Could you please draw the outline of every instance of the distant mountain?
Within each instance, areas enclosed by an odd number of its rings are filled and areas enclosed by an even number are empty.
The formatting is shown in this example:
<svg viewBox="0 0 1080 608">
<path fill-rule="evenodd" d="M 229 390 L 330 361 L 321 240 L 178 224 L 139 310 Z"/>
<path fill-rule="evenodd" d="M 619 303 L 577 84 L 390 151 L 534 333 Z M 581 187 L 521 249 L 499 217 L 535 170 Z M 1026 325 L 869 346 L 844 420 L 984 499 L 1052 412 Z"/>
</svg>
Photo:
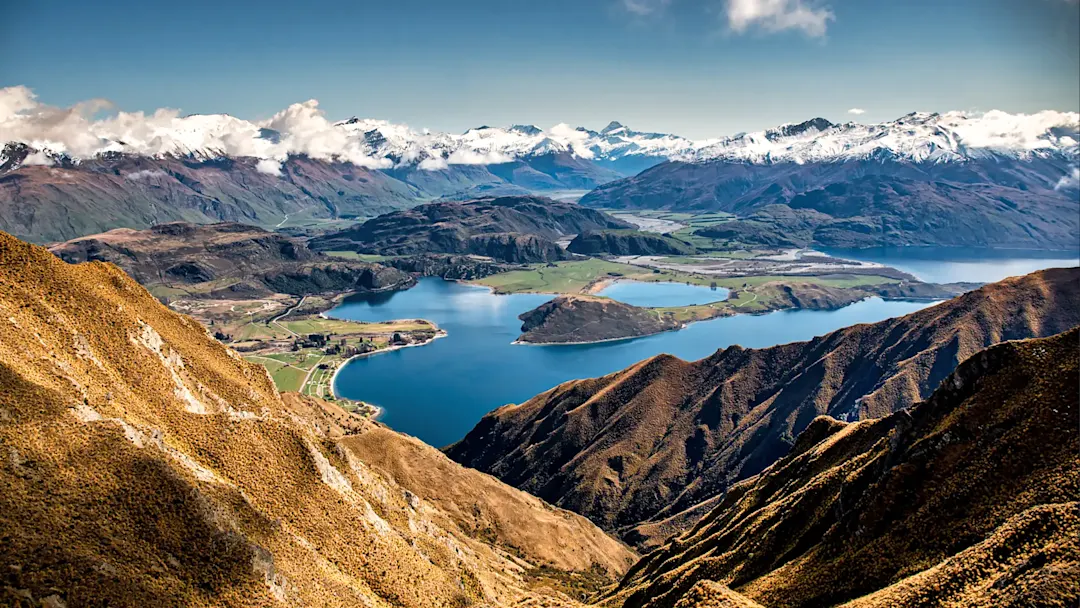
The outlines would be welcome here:
<svg viewBox="0 0 1080 608">
<path fill-rule="evenodd" d="M 1071 606 L 1080 601 L 1080 581 L 1075 575 L 1080 465 L 1077 449 L 1078 401 L 1078 330 L 1052 337 L 1000 344 L 974 354 L 945 378 L 925 402 L 882 419 L 849 424 L 822 416 L 810 422 L 788 455 L 758 475 L 735 486 L 687 532 L 641 560 L 601 604 L 629 608 L 712 606 L 856 606 L 865 607 L 968 606 Z"/>
<path fill-rule="evenodd" d="M 323 251 L 345 250 L 371 254 L 392 255 L 410 255 L 420 253 L 446 253 L 482 255 L 509 262 L 544 262 L 565 259 L 569 255 L 553 242 L 563 237 L 587 231 L 631 227 L 628 223 L 598 211 L 573 204 L 535 196 L 508 196 L 463 202 L 443 202 L 420 205 L 411 209 L 386 214 L 370 220 L 361 225 L 314 238 L 309 242 L 312 248 Z"/>
<path fill-rule="evenodd" d="M 651 547 L 693 519 L 662 526 L 661 522 L 722 494 L 740 480 L 758 473 L 789 452 L 797 435 L 819 414 L 853 420 L 885 416 L 926 398 L 958 364 L 985 347 L 1003 340 L 1052 335 L 1080 324 L 1080 269 L 1056 269 L 999 282 L 904 317 L 842 329 L 812 340 L 756 350 L 733 346 L 693 363 L 662 354 L 605 377 L 567 382 L 520 405 L 507 405 L 488 414 L 461 441 L 446 450 L 453 459 L 497 476 L 505 482 L 584 515 L 636 545 Z"/>
<path fill-rule="evenodd" d="M 0 228 L 38 242 L 64 240 L 117 227 L 143 228 L 168 221 L 237 221 L 270 228 L 301 212 L 307 220 L 372 216 L 433 198 L 461 199 L 480 195 L 598 189 L 584 200 L 590 205 L 614 208 L 751 209 L 866 174 L 959 184 L 991 184 L 1007 190 L 987 194 L 987 199 L 1023 203 L 1023 195 L 1039 198 L 1074 194 L 1078 152 L 1077 114 L 1050 112 L 1026 115 L 912 114 L 881 125 L 835 124 L 820 118 L 759 132 L 715 139 L 692 140 L 674 135 L 636 131 L 614 121 L 600 131 L 559 125 L 546 130 L 535 126 L 478 127 L 461 134 L 439 133 L 373 119 L 327 120 L 314 101 L 295 104 L 264 121 L 252 122 L 225 115 L 131 115 L 128 121 L 86 121 L 58 129 L 31 108 L 0 120 Z"/>
<path fill-rule="evenodd" d="M 1080 247 L 1079 184 L 1074 178 L 1079 156 L 1078 115 L 1047 112 L 1030 116 L 1014 116 L 992 111 L 979 119 L 962 114 L 913 114 L 882 125 L 833 124 L 823 119 L 727 138 L 699 148 L 684 158 L 662 163 L 634 176 L 601 186 L 581 199 L 583 205 L 605 208 L 725 211 L 745 218 L 768 206 L 785 206 L 800 212 L 796 222 L 767 220 L 714 226 L 703 234 L 738 244 L 774 246 L 823 246 L 944 245 L 1073 249 Z M 785 217 L 784 209 L 768 213 Z"/>
<path fill-rule="evenodd" d="M 208 225 L 174 222 L 139 231 L 124 228 L 72 240 L 52 247 L 50 251 L 68 263 L 95 261 L 114 263 L 145 287 L 166 286 L 210 297 L 256 296 L 277 293 L 304 295 L 332 292 L 358 292 L 385 291 L 409 288 L 416 283 L 406 272 L 376 264 L 331 258 L 310 250 L 304 243 L 280 234 L 241 224 L 221 223 Z"/>
<path fill-rule="evenodd" d="M 291 216 L 303 215 L 308 218 L 365 217 L 414 205 L 419 191 L 381 172 L 343 163 L 332 163 L 294 156 L 279 166 L 279 174 L 260 171 L 257 158 L 200 159 L 168 156 L 157 158 L 115 153 L 107 153 L 77 162 L 62 156 L 54 166 L 24 165 L 10 161 L 6 171 L 0 169 L 0 229 L 36 242 L 61 241 L 122 227 L 140 229 L 175 220 L 199 223 L 237 222 L 272 228 Z M 17 152 L 10 160 L 31 154 L 25 146 L 8 146 L 7 150 Z"/>
</svg>

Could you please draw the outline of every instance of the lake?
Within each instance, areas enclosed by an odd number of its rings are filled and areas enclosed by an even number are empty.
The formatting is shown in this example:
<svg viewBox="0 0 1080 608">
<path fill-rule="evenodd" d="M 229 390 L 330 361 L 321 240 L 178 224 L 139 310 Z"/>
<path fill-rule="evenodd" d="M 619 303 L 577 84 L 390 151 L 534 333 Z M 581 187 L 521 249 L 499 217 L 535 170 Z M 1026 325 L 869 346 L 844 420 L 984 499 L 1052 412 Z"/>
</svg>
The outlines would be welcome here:
<svg viewBox="0 0 1080 608">
<path fill-rule="evenodd" d="M 728 289 L 718 287 L 714 289 L 709 287 L 676 283 L 660 283 L 629 281 L 617 281 L 595 294 L 636 306 L 647 307 L 665 307 L 698 305 L 727 300 L 729 293 Z"/>
<path fill-rule="evenodd" d="M 385 409 L 381 420 L 395 429 L 415 436 L 434 446 L 445 446 L 463 437 L 484 414 L 506 403 L 519 403 L 564 381 L 605 375 L 660 353 L 670 353 L 687 360 L 697 360 L 731 344 L 760 347 L 808 339 L 848 325 L 904 315 L 930 305 L 926 302 L 884 301 L 875 297 L 835 311 L 781 311 L 763 315 L 741 315 L 692 324 L 683 330 L 623 341 L 583 345 L 511 345 L 520 332 L 519 315 L 552 298 L 547 294 L 493 295 L 487 288 L 428 278 L 409 291 L 353 296 L 327 314 L 332 317 L 363 321 L 422 318 L 434 321 L 449 335 L 422 347 L 403 349 L 354 360 L 338 373 L 334 389 L 341 397 L 367 401 Z M 635 297 L 666 298 L 670 293 L 688 295 L 681 283 L 638 284 Z M 640 285 L 653 285 L 647 295 Z"/>
<path fill-rule="evenodd" d="M 942 283 L 959 282 L 995 282 L 1010 276 L 1021 276 L 1041 269 L 1057 267 L 1071 267 L 1080 265 L 1080 253 L 1064 251 L 1014 250 L 955 247 L 881 247 L 864 249 L 817 248 L 830 256 L 860 261 L 880 263 L 904 271 L 926 282 Z"/>
</svg>

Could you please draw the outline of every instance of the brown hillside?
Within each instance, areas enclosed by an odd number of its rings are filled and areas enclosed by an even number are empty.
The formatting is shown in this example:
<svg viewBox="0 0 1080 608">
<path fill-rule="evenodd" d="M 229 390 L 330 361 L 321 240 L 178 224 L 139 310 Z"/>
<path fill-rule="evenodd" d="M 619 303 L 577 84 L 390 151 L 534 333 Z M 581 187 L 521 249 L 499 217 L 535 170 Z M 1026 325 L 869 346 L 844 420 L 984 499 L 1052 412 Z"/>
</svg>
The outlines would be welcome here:
<svg viewBox="0 0 1080 608">
<path fill-rule="evenodd" d="M 460 468 L 438 453 L 322 402 L 277 394 L 264 368 L 246 362 L 208 336 L 196 322 L 169 310 L 114 266 L 100 263 L 68 265 L 44 250 L 0 233 L 0 521 L 1 605 L 94 606 L 454 606 L 509 605 L 538 592 L 550 604 L 569 603 L 559 590 L 572 588 L 577 577 L 599 580 L 601 571 L 619 575 L 633 555 L 582 518 L 554 508 L 479 473 Z M 386 453 L 407 454 L 416 461 L 398 469 L 384 461 L 372 466 L 360 455 L 375 436 Z M 438 478 L 409 477 L 409 465 L 453 472 Z M 539 537 L 563 542 L 533 543 Z"/>
<path fill-rule="evenodd" d="M 447 450 L 454 460 L 493 474 L 504 481 L 558 505 L 583 514 L 607 529 L 618 529 L 629 541 L 649 548 L 693 519 L 660 521 L 722 494 L 733 483 L 760 472 L 789 451 L 796 436 L 821 414 L 848 420 L 884 416 L 925 398 L 959 363 L 987 346 L 1005 340 L 1057 334 L 1080 323 L 1080 269 L 1056 269 L 1002 281 L 904 317 L 846 328 L 809 341 L 762 349 L 728 348 L 693 364 L 663 354 L 606 377 L 565 383 L 520 405 L 503 407 L 487 415 L 462 441 Z"/>
<path fill-rule="evenodd" d="M 705 586 L 734 602 L 741 596 L 769 607 L 846 605 L 864 607 L 953 606 L 1076 606 L 1080 598 L 1080 456 L 1078 384 L 1080 380 L 1080 332 L 1076 329 L 1050 338 L 998 344 L 967 359 L 924 403 L 881 419 L 848 424 L 820 417 L 799 438 L 793 452 L 759 475 L 734 486 L 720 504 L 687 533 L 638 562 L 604 605 L 626 608 L 737 605 L 686 602 Z"/>
</svg>

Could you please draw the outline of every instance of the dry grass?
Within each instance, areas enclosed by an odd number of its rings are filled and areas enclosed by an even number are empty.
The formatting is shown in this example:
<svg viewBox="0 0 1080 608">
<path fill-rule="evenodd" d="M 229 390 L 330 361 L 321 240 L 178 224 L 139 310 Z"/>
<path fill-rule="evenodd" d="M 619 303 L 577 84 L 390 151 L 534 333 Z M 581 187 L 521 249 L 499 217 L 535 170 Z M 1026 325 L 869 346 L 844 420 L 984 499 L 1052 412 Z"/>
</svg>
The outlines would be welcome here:
<svg viewBox="0 0 1080 608">
<path fill-rule="evenodd" d="M 195 320 L 171 312 L 115 267 L 99 263 L 67 265 L 45 251 L 0 233 L 0 524 L 0 560 L 7 576 L 0 603 L 37 602 L 54 594 L 68 606 L 101 605 L 267 606 L 272 605 L 456 607 L 511 604 L 527 597 L 526 570 L 548 562 L 569 565 L 550 552 L 511 554 L 458 525 L 451 509 L 415 497 L 419 490 L 374 469 L 348 449 L 345 437 L 362 429 L 363 420 L 327 403 L 291 395 L 282 401 L 264 368 L 247 362 L 208 336 Z M 566 551 L 579 563 L 624 564 L 630 553 L 586 522 L 506 487 L 506 495 L 518 497 L 517 519 L 503 526 L 526 523 L 551 536 L 581 540 Z M 445 480 L 448 493 L 469 498 L 470 476 Z M 426 448 L 430 460 L 442 458 L 433 448 Z"/>
<path fill-rule="evenodd" d="M 1080 381 L 1079 330 L 1049 338 L 1005 343 L 980 352 L 959 367 L 926 402 L 883 419 L 847 425 L 819 417 L 799 441 L 792 453 L 759 475 L 734 487 L 720 504 L 683 535 L 639 562 L 605 605 L 638 608 L 682 607 L 684 598 L 705 581 L 716 581 L 767 607 L 826 606 L 852 601 L 851 606 L 1074 606 L 1080 598 L 1080 549 L 1075 541 L 1080 530 L 1080 465 L 1076 437 L 1079 405 L 1076 387 Z"/>
</svg>

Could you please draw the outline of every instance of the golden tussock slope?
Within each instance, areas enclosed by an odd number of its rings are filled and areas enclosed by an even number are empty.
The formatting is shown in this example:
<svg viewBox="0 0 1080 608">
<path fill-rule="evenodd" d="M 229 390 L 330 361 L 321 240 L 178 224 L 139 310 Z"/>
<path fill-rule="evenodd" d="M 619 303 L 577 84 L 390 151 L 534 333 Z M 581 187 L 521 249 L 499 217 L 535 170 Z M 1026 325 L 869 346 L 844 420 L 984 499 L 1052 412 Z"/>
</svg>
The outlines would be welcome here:
<svg viewBox="0 0 1080 608">
<path fill-rule="evenodd" d="M 820 414 L 850 420 L 884 416 L 924 399 L 962 361 L 987 346 L 1006 340 L 1052 335 L 1080 324 L 1080 269 L 1054 269 L 999 282 L 904 317 L 845 328 L 810 341 L 760 349 L 729 348 L 694 363 L 662 355 L 605 377 L 565 383 L 520 405 L 503 407 L 487 415 L 462 441 L 447 450 L 454 460 L 490 473 L 559 506 L 581 513 L 640 547 L 652 548 L 696 519 L 679 513 L 720 496 L 734 483 L 762 471 L 790 450 L 795 438 Z"/>
<path fill-rule="evenodd" d="M 959 366 L 925 402 L 882 419 L 846 424 L 823 416 L 810 424 L 790 454 L 762 473 L 732 487 L 720 504 L 685 534 L 639 561 L 604 605 L 628 608 L 681 607 L 707 583 L 728 599 L 741 597 L 771 607 L 830 606 L 846 602 L 861 607 L 970 606 L 1075 606 L 1080 599 L 1080 442 L 1077 430 L 1080 420 L 1080 331 L 1076 329 L 1050 338 L 1004 343 L 978 353 Z"/>
<path fill-rule="evenodd" d="M 579 516 L 562 512 L 484 476 L 461 469 L 434 450 L 374 426 L 331 405 L 293 395 L 281 399 L 263 368 L 246 362 L 208 336 L 196 322 L 168 310 L 114 266 L 98 263 L 68 265 L 44 250 L 0 233 L 0 563 L 4 567 L 0 604 L 48 605 L 333 606 L 450 606 L 511 605 L 528 597 L 535 570 L 621 573 L 633 555 Z M 361 456 L 365 435 L 380 436 L 384 448 L 457 473 L 442 479 L 412 478 L 384 461 L 372 467 Z M 574 574 L 543 581 L 551 589 L 538 591 L 548 604 L 571 603 L 555 585 Z M 578 540 L 575 545 L 532 547 L 535 537 Z M 490 538 L 481 533 L 488 513 L 499 533 Z M 413 483 L 444 483 L 443 489 L 409 487 Z M 511 509 L 519 518 L 497 518 L 500 508 Z M 469 495 L 468 488 L 487 488 L 484 498 Z"/>
</svg>

